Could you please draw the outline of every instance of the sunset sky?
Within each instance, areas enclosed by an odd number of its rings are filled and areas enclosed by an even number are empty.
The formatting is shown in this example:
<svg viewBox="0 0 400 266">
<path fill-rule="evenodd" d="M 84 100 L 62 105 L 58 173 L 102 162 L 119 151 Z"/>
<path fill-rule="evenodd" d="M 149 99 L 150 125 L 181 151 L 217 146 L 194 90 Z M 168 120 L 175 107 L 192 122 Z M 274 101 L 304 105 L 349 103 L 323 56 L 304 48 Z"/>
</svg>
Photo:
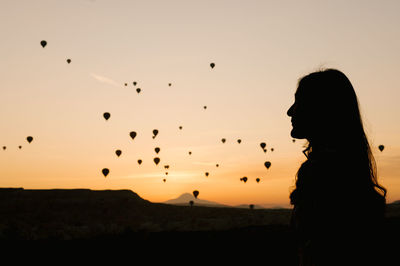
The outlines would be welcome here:
<svg viewBox="0 0 400 266">
<path fill-rule="evenodd" d="M 306 159 L 302 153 L 304 140 L 293 142 L 290 136 L 291 124 L 286 112 L 293 102 L 298 78 L 321 68 L 338 68 L 349 77 L 357 93 L 365 125 L 377 163 L 379 180 L 388 190 L 388 202 L 400 199 L 400 18 L 400 1 L 334 0 L 330 1 L 208 0 L 197 1 L 47 0 L 2 0 L 0 10 L 0 147 L 0 187 L 22 187 L 28 189 L 72 188 L 107 189 L 130 189 L 149 201 L 160 202 L 175 198 L 184 192 L 200 191 L 199 198 L 230 205 L 243 204 L 278 204 L 287 207 L 297 168 Z M 103 168 L 111 169 L 106 179 L 101 172 Z M 260 142 L 266 142 L 268 151 L 264 154 Z M 137 137 L 132 141 L 129 131 L 137 131 Z M 109 112 L 112 116 L 106 122 L 103 112 Z M 152 129 L 159 129 L 159 134 L 153 139 Z M 264 165 L 265 160 L 273 164 L 268 170 Z M 152 159 L 158 156 L 161 160 L 157 166 Z M 26 141 L 26 136 L 34 136 L 31 144 Z M 48 41 L 45 49 L 39 44 L 43 40 Z M 386 145 L 382 153 L 378 149 L 379 144 Z M 115 153 L 118 148 L 123 152 L 119 158 Z M 245 176 L 249 179 L 245 184 L 239 179 Z M 159 155 L 154 152 L 155 146 L 161 148 Z"/>
</svg>

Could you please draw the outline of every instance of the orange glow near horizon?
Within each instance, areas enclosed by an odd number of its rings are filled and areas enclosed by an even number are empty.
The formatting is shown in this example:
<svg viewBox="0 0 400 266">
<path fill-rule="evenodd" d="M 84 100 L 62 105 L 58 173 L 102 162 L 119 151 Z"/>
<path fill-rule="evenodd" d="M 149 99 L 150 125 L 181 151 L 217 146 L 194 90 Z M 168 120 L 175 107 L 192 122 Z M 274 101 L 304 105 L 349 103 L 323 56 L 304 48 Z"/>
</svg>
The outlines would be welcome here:
<svg viewBox="0 0 400 266">
<path fill-rule="evenodd" d="M 388 189 L 388 202 L 400 199 L 400 106 L 400 83 L 398 79 L 400 35 L 399 3 L 395 1 L 350 3 L 346 1 L 330 4 L 311 1 L 304 3 L 269 3 L 265 1 L 204 1 L 196 3 L 184 1 L 75 1 L 68 2 L 38 1 L 18 2 L 5 0 L 0 11 L 0 27 L 3 37 L 0 47 L 1 64 L 0 98 L 0 187 L 22 187 L 26 189 L 73 188 L 106 189 L 130 189 L 146 200 L 162 202 L 196 190 L 200 191 L 199 198 L 230 205 L 249 204 L 271 204 L 289 206 L 289 196 L 297 170 L 306 157 L 302 154 L 304 139 L 292 143 L 290 119 L 285 113 L 293 102 L 297 81 L 300 77 L 321 67 L 338 68 L 349 77 L 357 93 L 365 125 L 378 167 L 379 182 Z M 111 169 L 106 179 L 101 172 L 104 167 Z M 268 151 L 264 154 L 260 142 L 266 142 Z M 129 135 L 130 130 L 138 133 L 133 141 Z M 162 160 L 157 166 L 152 160 L 157 156 Z M 29 134 L 35 138 L 29 145 L 26 139 Z M 40 40 L 48 41 L 45 49 L 40 46 Z M 158 129 L 159 133 L 153 140 L 152 129 Z M 106 122 L 103 112 L 108 112 L 112 115 Z M 268 170 L 264 165 L 265 160 L 273 164 Z M 115 156 L 115 149 L 123 151 L 120 157 Z M 385 144 L 385 150 L 380 152 L 377 147 Z M 244 176 L 248 177 L 246 184 L 239 179 Z M 154 147 L 162 149 L 156 155 Z"/>
</svg>

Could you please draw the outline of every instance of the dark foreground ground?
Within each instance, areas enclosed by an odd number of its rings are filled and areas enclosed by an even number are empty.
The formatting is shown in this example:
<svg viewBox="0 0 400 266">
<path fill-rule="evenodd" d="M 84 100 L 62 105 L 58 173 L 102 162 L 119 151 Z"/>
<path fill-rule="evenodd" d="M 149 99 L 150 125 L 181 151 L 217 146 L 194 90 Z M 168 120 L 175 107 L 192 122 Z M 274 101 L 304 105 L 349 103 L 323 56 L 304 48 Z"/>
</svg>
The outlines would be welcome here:
<svg viewBox="0 0 400 266">
<path fill-rule="evenodd" d="M 221 255 L 228 246 L 235 252 L 225 255 L 232 260 L 237 256 L 251 258 L 258 255 L 279 257 L 281 263 L 272 265 L 296 265 L 297 261 L 295 242 L 289 227 L 290 209 L 250 209 L 177 206 L 154 203 L 144 200 L 130 190 L 121 190 L 93 191 L 85 189 L 63 190 L 31 190 L 2 188 L 0 192 L 0 239 L 2 243 L 15 243 L 20 240 L 41 240 L 34 243 L 62 243 L 58 240 L 71 240 L 67 242 L 83 244 L 88 247 L 97 245 L 111 248 L 128 247 L 134 252 L 134 246 L 140 245 L 149 249 L 160 248 L 177 252 L 190 249 L 200 257 L 205 256 L 211 252 L 217 252 Z M 386 226 L 379 230 L 383 237 L 381 245 L 387 245 L 389 254 L 397 254 L 400 233 L 400 204 L 388 204 Z M 394 244 L 387 244 L 394 239 Z"/>
</svg>

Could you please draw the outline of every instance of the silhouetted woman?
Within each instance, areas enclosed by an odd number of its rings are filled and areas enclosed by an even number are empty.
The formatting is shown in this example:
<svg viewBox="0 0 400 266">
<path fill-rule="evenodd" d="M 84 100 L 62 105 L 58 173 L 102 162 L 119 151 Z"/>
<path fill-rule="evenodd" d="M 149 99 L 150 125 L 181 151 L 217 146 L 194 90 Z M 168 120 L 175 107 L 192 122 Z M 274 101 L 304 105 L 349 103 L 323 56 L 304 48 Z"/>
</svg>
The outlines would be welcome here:
<svg viewBox="0 0 400 266">
<path fill-rule="evenodd" d="M 378 183 L 375 163 L 367 137 L 364 130 L 356 95 L 352 85 L 348 78 L 340 71 L 333 69 L 329 69 L 309 74 L 300 79 L 295 95 L 295 102 L 286 113 L 291 117 L 292 126 L 291 137 L 299 139 L 304 139 L 308 140 L 308 147 L 302 152 L 308 157 L 298 170 L 295 189 L 290 194 L 291 205 L 294 205 L 291 222 L 298 242 L 300 265 L 355 265 L 362 261 L 370 261 L 379 259 L 378 248 L 380 244 L 379 239 L 384 220 L 386 189 Z"/>
</svg>

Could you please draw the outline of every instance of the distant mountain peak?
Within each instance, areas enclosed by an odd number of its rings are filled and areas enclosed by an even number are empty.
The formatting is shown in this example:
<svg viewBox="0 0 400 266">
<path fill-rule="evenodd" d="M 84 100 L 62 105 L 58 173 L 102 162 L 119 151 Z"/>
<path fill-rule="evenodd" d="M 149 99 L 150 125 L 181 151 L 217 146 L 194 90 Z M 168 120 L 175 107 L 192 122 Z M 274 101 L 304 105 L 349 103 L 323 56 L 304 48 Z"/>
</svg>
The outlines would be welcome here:
<svg viewBox="0 0 400 266">
<path fill-rule="evenodd" d="M 185 199 L 195 199 L 195 198 L 192 194 L 188 193 L 184 193 L 180 195 L 177 199 L 182 199 L 180 198 Z"/>
<path fill-rule="evenodd" d="M 196 198 L 190 193 L 183 193 L 178 197 L 174 199 L 168 200 L 162 203 L 177 205 L 189 205 L 189 202 L 192 201 L 194 202 L 194 205 L 202 206 L 219 207 L 231 207 L 226 205 L 224 205 L 216 202 L 205 200 L 201 200 L 203 199 Z"/>
</svg>

